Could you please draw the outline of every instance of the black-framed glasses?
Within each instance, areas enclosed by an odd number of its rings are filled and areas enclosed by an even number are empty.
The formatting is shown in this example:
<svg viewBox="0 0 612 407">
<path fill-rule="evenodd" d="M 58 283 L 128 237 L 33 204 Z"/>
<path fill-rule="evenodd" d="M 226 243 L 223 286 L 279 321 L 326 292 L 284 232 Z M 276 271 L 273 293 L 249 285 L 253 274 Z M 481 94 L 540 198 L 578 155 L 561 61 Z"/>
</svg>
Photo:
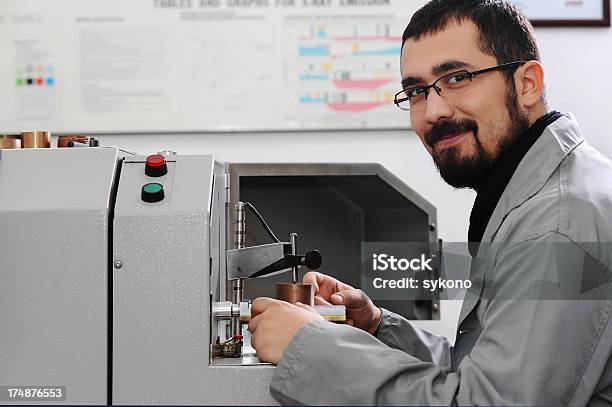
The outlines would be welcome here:
<svg viewBox="0 0 612 407">
<path fill-rule="evenodd" d="M 439 96 L 444 97 L 454 96 L 459 91 L 468 87 L 471 83 L 473 78 L 482 74 L 498 70 L 512 69 L 527 63 L 527 61 L 515 61 L 471 72 L 466 70 L 457 71 L 445 75 L 439 78 L 430 85 L 409 87 L 397 93 L 394 98 L 394 102 L 400 109 L 408 111 L 424 106 L 429 94 L 430 90 L 434 89 Z"/>
</svg>

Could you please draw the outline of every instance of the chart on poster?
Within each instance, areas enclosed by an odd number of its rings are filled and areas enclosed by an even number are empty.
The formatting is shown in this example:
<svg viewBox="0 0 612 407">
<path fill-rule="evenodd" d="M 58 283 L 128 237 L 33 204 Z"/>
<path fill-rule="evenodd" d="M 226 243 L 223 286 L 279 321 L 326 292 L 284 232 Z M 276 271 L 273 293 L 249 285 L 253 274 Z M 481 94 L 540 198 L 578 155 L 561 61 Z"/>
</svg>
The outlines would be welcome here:
<svg viewBox="0 0 612 407">
<path fill-rule="evenodd" d="M 4 97 L 0 118 L 0 134 L 36 128 L 62 133 L 77 132 L 103 133 L 108 132 L 254 131 L 276 130 L 377 129 L 409 127 L 409 117 L 393 105 L 393 96 L 400 88 L 399 58 L 402 32 L 411 16 L 425 1 L 384 0 L 63 0 L 4 0 L 0 12 L 0 47 L 6 51 L 0 54 L 0 91 Z"/>
</svg>

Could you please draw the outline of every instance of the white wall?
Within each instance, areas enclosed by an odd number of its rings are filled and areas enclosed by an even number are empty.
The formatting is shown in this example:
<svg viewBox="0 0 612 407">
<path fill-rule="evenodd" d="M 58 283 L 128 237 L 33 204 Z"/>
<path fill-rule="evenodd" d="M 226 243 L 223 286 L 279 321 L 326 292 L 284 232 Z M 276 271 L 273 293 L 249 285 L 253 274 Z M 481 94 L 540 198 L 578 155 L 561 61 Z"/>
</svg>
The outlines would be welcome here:
<svg viewBox="0 0 612 407">
<path fill-rule="evenodd" d="M 447 241 L 465 241 L 467 237 L 468 221 L 474 194 L 467 191 L 455 191 L 441 181 L 429 157 L 416 137 L 408 131 L 368 132 L 357 131 L 351 132 L 246 134 L 222 134 L 154 136 L 102 136 L 102 145 L 113 145 L 145 154 L 166 149 L 175 150 L 182 154 L 214 154 L 227 162 L 380 162 L 437 207 L 440 237 Z M 540 28 L 537 32 L 543 56 L 550 107 L 565 112 L 572 111 L 576 116 L 587 140 L 606 155 L 612 158 L 612 135 L 608 128 L 612 109 L 608 106 L 612 91 L 612 30 L 607 28 Z M 436 333 L 447 336 L 454 340 L 456 323 L 460 306 L 459 301 L 450 301 L 442 304 L 442 322 L 425 322 L 421 324 Z"/>
<path fill-rule="evenodd" d="M 612 114 L 611 102 L 612 94 L 612 81 L 609 76 L 612 72 L 612 28 L 541 28 L 537 30 L 537 36 L 541 47 L 546 78 L 548 97 L 550 107 L 565 112 L 570 111 L 575 114 L 586 140 L 608 157 L 612 157 L 612 133 L 609 122 Z"/>
</svg>

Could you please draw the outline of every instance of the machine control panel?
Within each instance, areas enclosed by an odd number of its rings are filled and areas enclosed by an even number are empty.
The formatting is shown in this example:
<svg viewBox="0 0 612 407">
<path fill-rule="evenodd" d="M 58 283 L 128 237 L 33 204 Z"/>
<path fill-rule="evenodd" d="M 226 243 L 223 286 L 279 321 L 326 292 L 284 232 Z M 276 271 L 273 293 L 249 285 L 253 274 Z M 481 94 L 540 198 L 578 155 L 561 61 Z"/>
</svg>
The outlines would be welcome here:
<svg viewBox="0 0 612 407">
<path fill-rule="evenodd" d="M 121 167 L 121 176 L 120 183 L 123 187 L 125 192 L 117 196 L 116 208 L 120 208 L 129 201 L 130 205 L 134 205 L 146 213 L 152 216 L 163 213 L 169 209 L 172 205 L 175 189 L 175 180 L 178 156 L 171 157 L 159 154 L 154 155 L 136 156 L 125 157 Z M 154 166 L 150 168 L 158 168 L 154 172 L 162 168 L 165 173 L 154 177 L 147 173 L 151 164 Z M 186 193 L 190 193 L 189 189 L 192 186 L 188 184 Z"/>
</svg>

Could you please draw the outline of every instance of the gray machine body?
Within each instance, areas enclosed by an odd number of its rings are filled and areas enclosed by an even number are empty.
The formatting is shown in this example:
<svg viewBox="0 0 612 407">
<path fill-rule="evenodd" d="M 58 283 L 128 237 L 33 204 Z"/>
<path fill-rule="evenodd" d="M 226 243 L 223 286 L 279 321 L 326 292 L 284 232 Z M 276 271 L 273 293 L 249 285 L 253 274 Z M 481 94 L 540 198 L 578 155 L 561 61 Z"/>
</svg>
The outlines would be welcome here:
<svg viewBox="0 0 612 407">
<path fill-rule="evenodd" d="M 324 271 L 349 279 L 359 277 L 358 267 L 351 278 L 350 269 L 358 263 L 358 244 L 360 240 L 382 239 L 384 229 L 397 238 L 436 242 L 435 208 L 378 165 L 225 164 L 210 156 L 167 156 L 168 174 L 155 178 L 144 175 L 145 158 L 112 148 L 75 149 L 5 150 L 0 159 L 0 386 L 66 386 L 66 404 L 174 404 L 255 405 L 276 404 L 268 389 L 275 368 L 251 358 L 214 358 L 211 349 L 214 340 L 229 324 L 213 319 L 212 303 L 231 300 L 231 281 L 227 280 L 226 251 L 233 248 L 233 205 L 238 199 L 252 201 L 281 237 L 290 231 L 300 233 L 300 250 L 320 249 L 329 268 Z M 287 274 L 246 282 L 248 298 L 273 294 L 275 281 L 287 281 Z M 436 300 L 423 304 L 406 304 L 405 314 L 424 319 L 438 318 Z M 164 186 L 165 198 L 159 203 L 144 203 L 140 197 L 142 185 L 156 181 Z M 253 218 L 247 218 L 247 246 L 267 243 Z M 368 187 L 378 183 L 381 200 L 394 199 L 396 204 L 379 203 L 365 191 L 359 197 L 359 176 Z M 324 186 L 316 195 L 316 204 L 309 204 L 315 185 Z M 409 219 L 397 222 L 398 215 Z"/>
<path fill-rule="evenodd" d="M 225 229 L 225 206 L 227 193 L 223 166 L 210 156 L 169 156 L 168 161 L 168 174 L 155 180 L 164 185 L 166 197 L 159 204 L 144 203 L 140 197 L 141 186 L 152 180 L 143 173 L 145 157 L 129 157 L 123 163 L 116 202 L 113 237 L 114 261 L 123 264 L 113 272 L 113 359 L 112 392 L 114 404 L 251 404 L 260 405 L 274 403 L 268 388 L 273 369 L 270 365 L 252 366 L 212 366 L 210 357 L 211 313 L 211 264 L 214 258 L 213 272 L 218 275 L 221 271 L 221 231 Z"/>
<path fill-rule="evenodd" d="M 0 386 L 66 386 L 67 402 L 78 404 L 104 404 L 107 400 L 108 289 L 109 209 L 120 152 L 110 149 L 85 150 L 77 154 L 60 150 L 5 150 L 0 160 Z"/>
</svg>

